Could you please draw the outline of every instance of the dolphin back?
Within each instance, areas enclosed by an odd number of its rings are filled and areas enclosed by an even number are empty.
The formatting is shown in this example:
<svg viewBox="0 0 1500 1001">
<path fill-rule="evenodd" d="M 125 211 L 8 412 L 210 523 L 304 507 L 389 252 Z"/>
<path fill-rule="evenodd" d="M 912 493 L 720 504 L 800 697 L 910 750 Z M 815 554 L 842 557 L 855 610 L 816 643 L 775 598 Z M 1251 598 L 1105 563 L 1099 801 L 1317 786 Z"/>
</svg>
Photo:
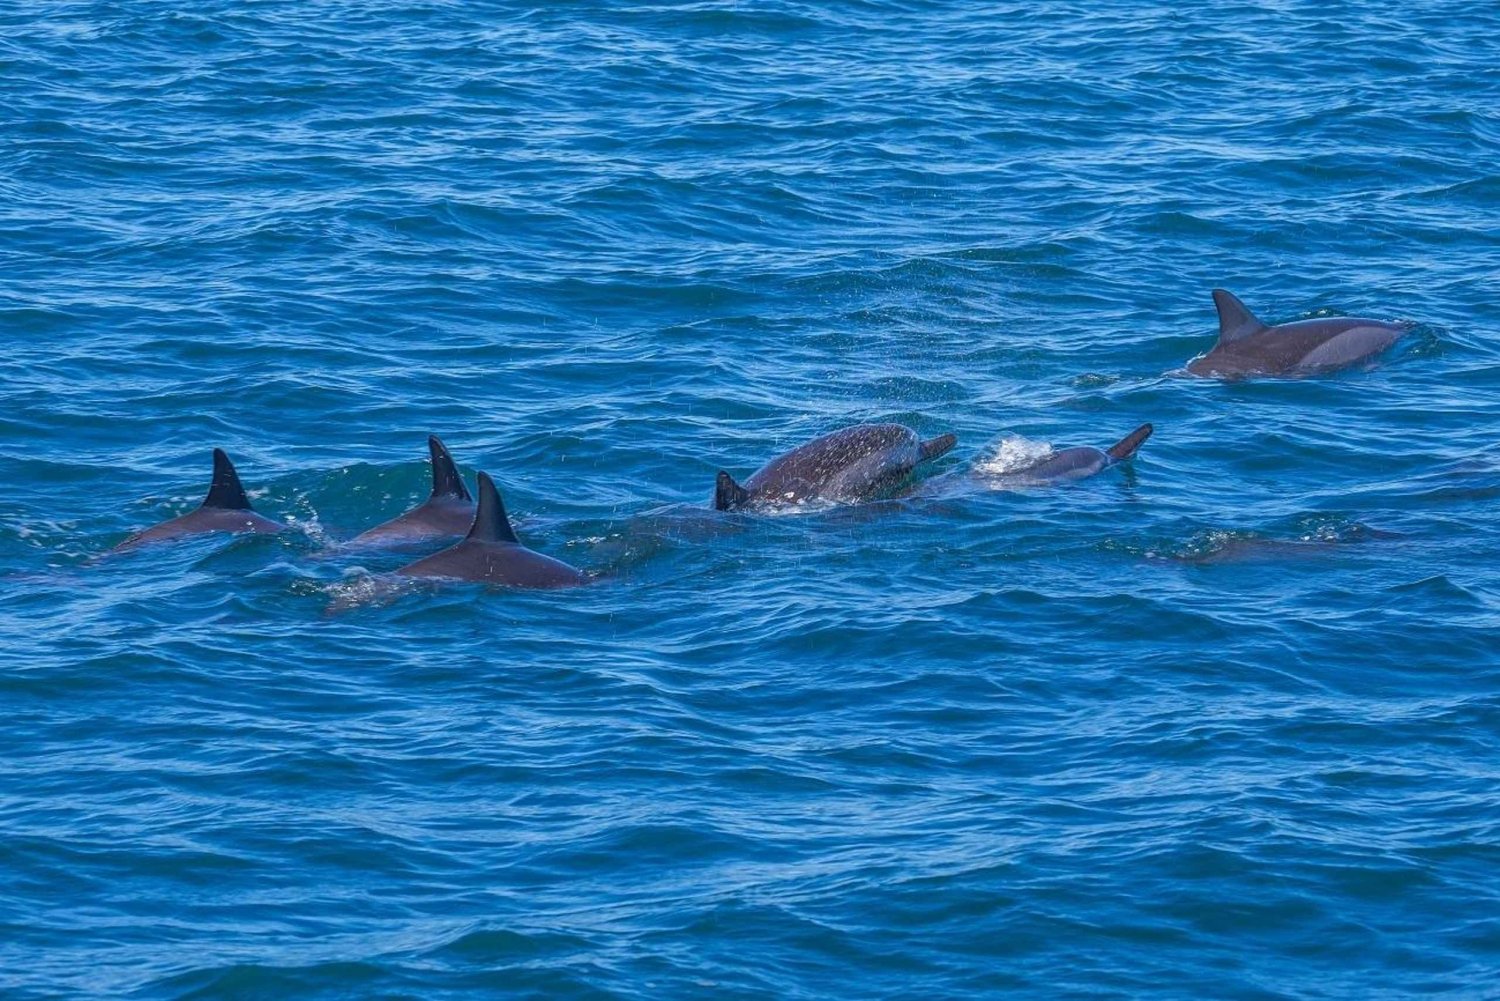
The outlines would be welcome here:
<svg viewBox="0 0 1500 1001">
<path fill-rule="evenodd" d="M 213 452 L 214 471 L 208 494 L 198 509 L 140 531 L 113 547 L 112 552 L 128 551 L 142 544 L 177 539 L 187 536 L 216 532 L 269 534 L 285 531 L 288 526 L 255 513 L 232 463 L 223 449 L 215 448 Z"/>
<path fill-rule="evenodd" d="M 1373 356 L 1389 348 L 1406 333 L 1408 328 L 1382 321 L 1348 317 L 1342 324 L 1343 328 L 1306 354 L 1296 365 L 1297 370 L 1310 371 L 1339 368 Z"/>
<path fill-rule="evenodd" d="M 1318 317 L 1269 326 L 1254 315 L 1239 299 L 1223 289 L 1215 289 L 1212 294 L 1219 314 L 1220 338 L 1210 351 L 1186 364 L 1187 371 L 1196 375 L 1235 378 L 1260 375 L 1306 374 L 1340 368 L 1368 359 L 1390 347 L 1410 327 L 1404 324 L 1351 316 Z"/>
<path fill-rule="evenodd" d="M 528 549 L 520 543 L 510 523 L 497 489 L 488 473 L 477 474 L 478 501 L 474 522 L 466 538 L 452 547 L 403 567 L 398 573 L 421 577 L 441 577 L 527 588 L 571 587 L 587 583 L 587 578 L 578 570 L 560 561 Z"/>
</svg>

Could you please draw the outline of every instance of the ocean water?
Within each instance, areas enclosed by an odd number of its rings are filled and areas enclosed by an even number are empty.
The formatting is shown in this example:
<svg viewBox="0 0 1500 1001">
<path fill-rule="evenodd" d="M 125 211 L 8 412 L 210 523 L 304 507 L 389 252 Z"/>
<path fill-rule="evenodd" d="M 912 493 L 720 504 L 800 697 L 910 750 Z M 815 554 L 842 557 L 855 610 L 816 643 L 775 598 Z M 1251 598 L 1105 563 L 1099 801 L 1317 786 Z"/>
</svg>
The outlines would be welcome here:
<svg viewBox="0 0 1500 1001">
<path fill-rule="evenodd" d="M 0 994 L 7 998 L 1271 998 L 1500 997 L 1500 10 L 1488 4 L 805 2 L 711 3 L 16 0 L 0 11 Z M 590 588 L 546 594 L 396 580 L 407 555 L 338 545 L 426 496 L 426 434 L 443 435 L 466 475 L 492 473 L 526 542 L 598 576 Z M 745 476 L 774 454 L 841 425 L 888 420 L 960 438 L 923 497 L 779 517 L 719 516 L 706 509 L 717 469 Z M 1415 332 L 1380 362 L 1325 377 L 1220 383 L 1179 374 L 1216 334 L 1210 288 L 1227 287 L 1272 322 L 1345 312 L 1415 322 Z M 215 445 L 232 454 L 259 510 L 296 526 L 280 538 L 207 538 L 106 558 L 129 533 L 197 504 Z M 1157 429 L 1134 463 L 1060 489 L 998 490 L 992 474 L 1056 445 L 1108 445 L 1146 420 Z"/>
</svg>

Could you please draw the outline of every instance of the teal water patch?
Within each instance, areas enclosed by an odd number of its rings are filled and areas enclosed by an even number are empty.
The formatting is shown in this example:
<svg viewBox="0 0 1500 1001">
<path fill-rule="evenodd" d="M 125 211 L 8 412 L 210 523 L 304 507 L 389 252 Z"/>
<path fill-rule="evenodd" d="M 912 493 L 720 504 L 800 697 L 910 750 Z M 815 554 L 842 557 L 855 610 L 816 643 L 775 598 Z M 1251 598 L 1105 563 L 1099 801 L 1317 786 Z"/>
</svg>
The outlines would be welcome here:
<svg viewBox="0 0 1500 1001">
<path fill-rule="evenodd" d="M 1144 997 L 1485 996 L 1500 967 L 1496 882 L 1500 459 L 1499 16 L 1422 2 L 1388 10 L 1248 6 L 1015 8 L 974 3 L 362 6 L 216 0 L 174 13 L 145 3 L 26 5 L 0 14 L 0 480 L 0 737 L 0 987 L 7 996 L 834 997 Z M 405 581 L 393 575 L 413 554 L 342 545 L 427 496 L 426 435 L 441 434 L 467 477 L 490 472 L 525 543 L 598 578 L 576 592 L 532 593 Z M 848 423 L 889 421 L 960 439 L 913 497 L 786 517 L 719 516 L 708 509 L 718 469 L 744 477 L 776 454 Z M 1376 363 L 1321 378 L 1209 383 L 1180 371 L 1215 342 L 1215 286 L 1274 322 L 1345 313 L 1416 322 L 1414 333 Z M 255 509 L 294 528 L 279 538 L 209 538 L 113 557 L 111 546 L 203 499 L 214 446 L 233 455 Z M 1157 429 L 1133 462 L 1061 489 L 999 489 L 987 474 L 1047 446 L 1108 445 L 1148 420 Z"/>
</svg>

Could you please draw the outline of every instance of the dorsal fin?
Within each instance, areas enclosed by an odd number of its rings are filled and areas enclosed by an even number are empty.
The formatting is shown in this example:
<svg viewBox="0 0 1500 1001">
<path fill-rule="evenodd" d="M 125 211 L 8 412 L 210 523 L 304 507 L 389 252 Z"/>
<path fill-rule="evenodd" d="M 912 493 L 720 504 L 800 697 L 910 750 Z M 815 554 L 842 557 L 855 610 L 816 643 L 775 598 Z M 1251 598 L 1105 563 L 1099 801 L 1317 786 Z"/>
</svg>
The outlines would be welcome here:
<svg viewBox="0 0 1500 1001">
<path fill-rule="evenodd" d="M 431 456 L 433 484 L 431 497 L 435 498 L 451 496 L 464 500 L 472 499 L 444 443 L 436 435 L 429 435 L 429 447 Z"/>
<path fill-rule="evenodd" d="M 477 478 L 479 496 L 475 519 L 465 541 L 520 543 L 507 517 L 502 500 L 492 480 L 487 473 L 479 472 Z"/>
<path fill-rule="evenodd" d="M 1220 343 L 1229 343 L 1243 338 L 1267 329 L 1267 325 L 1260 320 L 1234 295 L 1224 289 L 1213 289 L 1212 294 L 1218 312 L 1220 324 Z"/>
<path fill-rule="evenodd" d="M 1153 427 L 1149 422 L 1142 425 L 1107 450 L 1107 454 L 1115 461 L 1121 461 L 1131 458 L 1139 448 L 1150 436 L 1153 432 Z"/>
<path fill-rule="evenodd" d="M 210 489 L 202 507 L 232 510 L 251 510 L 251 506 L 234 467 L 227 455 L 222 449 L 214 448 L 213 453 L 214 469 Z"/>
<path fill-rule="evenodd" d="M 728 511 L 742 506 L 749 498 L 749 493 L 743 488 L 726 472 L 721 470 L 717 473 L 714 503 L 715 510 Z"/>
<path fill-rule="evenodd" d="M 921 461 L 929 461 L 940 457 L 952 449 L 956 444 L 957 440 L 956 435 L 948 432 L 935 438 L 922 442 L 920 446 Z"/>
</svg>

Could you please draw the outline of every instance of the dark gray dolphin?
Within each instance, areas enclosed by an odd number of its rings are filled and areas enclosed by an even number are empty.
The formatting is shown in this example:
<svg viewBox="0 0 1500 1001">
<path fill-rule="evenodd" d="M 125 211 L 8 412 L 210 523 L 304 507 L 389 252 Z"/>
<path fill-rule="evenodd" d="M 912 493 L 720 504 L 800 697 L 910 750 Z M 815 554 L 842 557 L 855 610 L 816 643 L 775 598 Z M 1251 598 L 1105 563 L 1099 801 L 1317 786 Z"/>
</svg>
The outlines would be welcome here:
<svg viewBox="0 0 1500 1001">
<path fill-rule="evenodd" d="M 1213 349 L 1189 362 L 1186 370 L 1195 375 L 1234 378 L 1258 375 L 1299 375 L 1332 370 L 1359 362 L 1387 350 L 1412 326 L 1359 317 L 1332 317 L 1311 319 L 1270 326 L 1260 321 L 1235 295 L 1217 288 L 1212 293 L 1219 315 L 1221 337 Z"/>
<path fill-rule="evenodd" d="M 443 551 L 410 564 L 397 572 L 409 576 L 450 578 L 528 588 L 557 588 L 587 584 L 587 578 L 571 566 L 531 550 L 520 543 L 511 526 L 494 483 L 486 473 L 480 472 L 477 477 L 479 498 L 472 526 L 464 540 Z"/>
<path fill-rule="evenodd" d="M 1142 425 L 1108 449 L 1089 447 L 1072 447 L 1052 452 L 1028 465 L 1007 471 L 994 479 L 1028 485 L 1038 485 L 1079 479 L 1094 475 L 1119 462 L 1130 459 L 1153 432 L 1153 426 L 1148 423 Z"/>
<path fill-rule="evenodd" d="M 725 471 L 718 472 L 714 500 L 715 510 L 726 511 L 749 507 L 792 505 L 818 500 L 853 502 L 877 499 L 905 483 L 918 464 L 945 455 L 957 442 L 952 433 L 923 442 L 913 430 L 898 424 L 857 425 L 820 437 L 769 462 L 740 485 Z"/>
<path fill-rule="evenodd" d="M 428 436 L 432 467 L 432 492 L 426 501 L 397 517 L 363 532 L 350 541 L 354 545 L 408 542 L 448 536 L 463 536 L 474 522 L 475 505 L 446 447 L 436 436 Z"/>
<path fill-rule="evenodd" d="M 209 491 L 201 506 L 188 514 L 166 521 L 137 533 L 115 547 L 114 551 L 126 550 L 142 544 L 213 532 L 258 533 L 275 533 L 287 530 L 286 525 L 261 516 L 253 511 L 234 467 L 223 450 L 216 447 L 213 451 L 214 470 Z"/>
</svg>

